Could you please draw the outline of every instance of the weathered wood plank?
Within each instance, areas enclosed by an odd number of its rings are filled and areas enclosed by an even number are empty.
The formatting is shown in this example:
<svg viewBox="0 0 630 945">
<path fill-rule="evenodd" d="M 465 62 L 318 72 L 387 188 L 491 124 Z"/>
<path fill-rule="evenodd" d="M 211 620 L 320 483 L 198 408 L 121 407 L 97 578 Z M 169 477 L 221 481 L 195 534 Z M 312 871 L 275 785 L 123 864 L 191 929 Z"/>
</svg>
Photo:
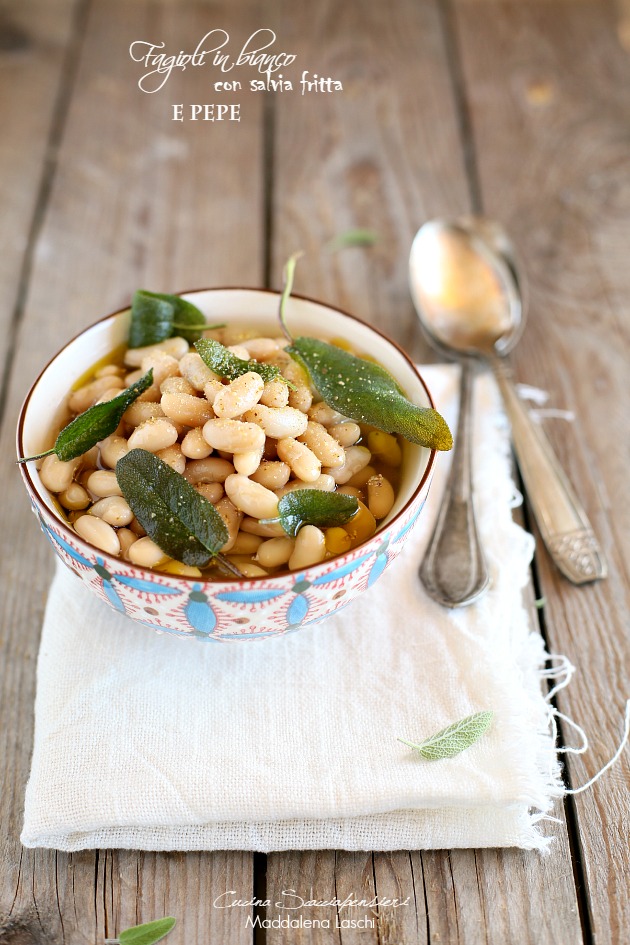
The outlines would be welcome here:
<svg viewBox="0 0 630 945">
<path fill-rule="evenodd" d="M 385 8 L 347 3 L 341 8 L 326 4 L 299 17 L 291 7 L 291 23 L 281 20 L 307 69 L 316 44 L 319 48 L 317 73 L 341 78 L 345 91 L 312 100 L 277 97 L 273 269 L 278 274 L 281 262 L 297 245 L 309 250 L 298 273 L 298 289 L 345 307 L 389 332 L 418 357 L 427 357 L 427 350 L 417 337 L 415 317 L 407 295 L 406 265 L 410 242 L 417 227 L 430 216 L 460 214 L 470 206 L 455 104 L 437 4 L 402 3 Z M 407 854 L 290 853 L 269 855 L 265 888 L 272 903 L 289 883 L 303 898 L 331 899 L 331 890 L 352 890 L 358 898 L 371 891 L 383 898 L 411 898 L 408 907 L 375 909 L 375 929 L 336 929 L 335 909 L 302 909 L 304 917 L 329 919 L 330 929 L 317 931 L 317 941 L 377 942 L 400 945 L 423 942 L 475 945 L 482 942 L 539 945 L 581 941 L 566 828 L 562 823 L 547 832 L 557 833 L 556 849 L 549 858 L 517 851 L 436 851 Z M 375 250 L 347 250 L 333 258 L 322 252 L 322 245 L 338 231 L 359 226 L 377 230 L 382 240 Z M 269 944 L 311 942 L 309 930 L 270 930 L 266 933 Z M 552 910 L 544 906 L 547 889 L 553 885 L 556 897 Z M 380 38 L 369 59 L 363 53 L 374 35 Z M 297 146 L 300 141 L 310 142 L 308 151 Z"/>
<path fill-rule="evenodd" d="M 64 68 L 67 49 L 72 37 L 76 0 L 58 0 L 53 4 L 38 0 L 27 0 L 19 5 L 6 2 L 0 3 L 0 127 L 4 130 L 0 139 L 0 200 L 3 208 L 0 227 L 0 363 L 3 363 L 12 341 L 12 324 L 28 259 L 29 241 L 37 224 L 36 210 L 42 191 L 47 186 L 50 152 L 55 140 L 55 117 L 63 107 Z"/>
<path fill-rule="evenodd" d="M 262 100 L 247 100 L 247 120 L 232 126 L 170 121 L 169 101 L 208 102 L 207 76 L 202 69 L 172 77 L 169 96 L 147 95 L 134 88 L 139 74 L 127 53 L 131 40 L 164 36 L 179 49 L 201 38 L 207 30 L 207 7 L 118 2 L 92 6 L 54 174 L 53 186 L 35 249 L 33 270 L 12 371 L 6 420 L 0 439 L 3 455 L 12 455 L 17 408 L 32 378 L 67 338 L 102 314 L 124 304 L 137 287 L 174 291 L 211 284 L 261 283 L 263 269 L 263 217 Z M 172 943 L 211 940 L 236 944 L 252 937 L 235 911 L 212 909 L 212 899 L 227 887 L 250 895 L 253 881 L 252 854 L 156 854 L 116 851 L 67 854 L 22 850 L 18 841 L 32 735 L 32 714 L 38 637 L 53 559 L 29 511 L 27 498 L 14 468 L 4 470 L 0 528 L 12 555 L 2 555 L 0 573 L 3 590 L 1 647 L 5 678 L 1 699 L 2 833 L 3 868 L 0 872 L 0 939 L 4 942 L 101 942 L 129 925 L 171 913 L 179 919 Z M 213 7 L 213 13 L 227 30 L 239 23 L 243 10 L 226 5 Z M 247 14 L 257 18 L 254 5 Z"/>
<path fill-rule="evenodd" d="M 296 289 L 347 309 L 390 332 L 417 358 L 434 358 L 420 334 L 407 288 L 407 259 L 414 232 L 428 217 L 458 213 L 469 204 L 456 120 L 450 101 L 450 80 L 445 64 L 436 4 L 404 1 L 395 5 L 344 3 L 321 3 L 298 12 L 294 4 L 278 3 L 277 31 L 298 58 L 292 69 L 299 82 L 302 71 L 342 80 L 343 92 L 276 95 L 276 106 L 272 284 L 278 285 L 285 256 L 299 247 L 307 252 L 298 269 Z M 325 251 L 326 242 L 343 231 L 359 227 L 376 231 L 380 240 L 371 250 L 347 249 L 332 256 Z"/>
<path fill-rule="evenodd" d="M 563 465 L 571 477 L 604 546 L 610 569 L 609 579 L 591 587 L 575 588 L 559 577 L 542 549 L 538 556 L 548 638 L 554 651 L 565 653 L 580 669 L 572 685 L 557 696 L 560 708 L 584 727 L 592 739 L 588 754 L 569 763 L 572 783 L 581 785 L 610 758 L 620 737 L 625 699 L 630 695 L 630 645 L 627 634 L 629 606 L 630 507 L 624 501 L 630 452 L 625 431 L 629 412 L 627 306 L 630 284 L 627 262 L 627 209 L 630 205 L 630 142 L 628 138 L 630 62 L 617 41 L 613 11 L 608 5 L 595 2 L 569 8 L 563 4 L 495 6 L 489 19 L 475 3 L 458 4 L 458 33 L 474 133 L 484 210 L 504 221 L 520 249 L 531 288 L 530 322 L 514 359 L 518 378 L 551 392 L 551 405 L 575 410 L 575 423 L 548 422 L 549 433 Z M 628 845 L 627 760 L 620 760 L 619 767 L 575 800 L 594 937 L 602 944 L 622 941 L 630 922 Z"/>
</svg>

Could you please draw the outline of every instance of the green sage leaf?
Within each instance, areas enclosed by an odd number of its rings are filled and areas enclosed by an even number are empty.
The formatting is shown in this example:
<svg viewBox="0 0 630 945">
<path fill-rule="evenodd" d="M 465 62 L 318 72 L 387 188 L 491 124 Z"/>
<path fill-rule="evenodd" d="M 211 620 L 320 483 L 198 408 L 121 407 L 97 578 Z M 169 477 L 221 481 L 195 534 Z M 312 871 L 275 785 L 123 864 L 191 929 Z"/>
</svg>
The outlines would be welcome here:
<svg viewBox="0 0 630 945">
<path fill-rule="evenodd" d="M 220 326 L 207 324 L 205 316 L 196 306 L 178 296 L 139 290 L 134 293 L 131 309 L 131 324 L 128 344 L 131 349 L 158 343 L 174 335 L 183 337 L 190 342 L 194 342 L 206 328 Z"/>
<path fill-rule="evenodd" d="M 468 748 L 484 734 L 489 727 L 494 715 L 493 711 L 482 711 L 466 717 L 446 727 L 421 743 L 417 744 L 398 738 L 401 742 L 416 751 L 424 758 L 430 760 L 436 760 L 453 757 Z"/>
<path fill-rule="evenodd" d="M 325 248 L 330 252 L 352 247 L 369 247 L 374 245 L 379 239 L 378 233 L 372 230 L 361 228 L 357 228 L 344 231 L 333 238 L 327 243 Z"/>
<path fill-rule="evenodd" d="M 352 420 L 368 424 L 390 433 L 398 433 L 408 440 L 431 449 L 448 450 L 452 448 L 452 435 L 444 419 L 435 409 L 416 406 L 407 399 L 394 379 L 385 369 L 374 363 L 355 356 L 337 347 L 311 337 L 299 337 L 285 350 L 306 368 L 316 389 L 327 404 Z"/>
<path fill-rule="evenodd" d="M 120 933 L 118 941 L 122 945 L 152 945 L 162 939 L 174 928 L 177 920 L 173 917 L 166 917 L 157 920 L 132 927 L 127 929 Z"/>
<path fill-rule="evenodd" d="M 204 567 L 228 540 L 228 532 L 223 520 L 212 504 L 191 486 L 186 479 L 153 454 L 141 449 L 133 449 L 116 463 L 116 477 L 124 497 L 140 523 L 155 543 L 169 556 L 188 565 Z"/>
<path fill-rule="evenodd" d="M 340 493 L 331 493 L 313 489 L 296 489 L 285 494 L 278 502 L 279 519 L 283 529 L 290 537 L 295 537 L 302 525 L 311 524 L 323 528 L 345 525 L 358 511 L 358 502 L 356 497 Z"/>
<path fill-rule="evenodd" d="M 67 461 L 80 456 L 116 430 L 126 409 L 146 390 L 151 386 L 153 379 L 153 371 L 151 369 L 135 383 L 108 402 L 94 405 L 73 419 L 58 435 L 53 448 L 44 453 L 18 460 L 18 462 L 25 462 L 55 453 L 60 460 Z"/>
<path fill-rule="evenodd" d="M 201 338 L 194 343 L 197 350 L 207 367 L 219 376 L 233 380 L 242 375 L 249 372 L 256 372 L 265 382 L 278 379 L 288 383 L 278 367 L 253 360 L 246 360 L 239 358 L 218 342 L 211 339 Z"/>
</svg>

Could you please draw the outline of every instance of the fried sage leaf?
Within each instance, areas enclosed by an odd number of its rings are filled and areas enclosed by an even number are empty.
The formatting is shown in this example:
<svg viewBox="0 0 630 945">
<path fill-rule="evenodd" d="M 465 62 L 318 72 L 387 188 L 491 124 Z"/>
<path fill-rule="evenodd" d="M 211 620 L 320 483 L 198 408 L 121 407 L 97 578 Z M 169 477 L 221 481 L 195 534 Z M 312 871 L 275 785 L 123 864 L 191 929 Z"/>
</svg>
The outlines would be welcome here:
<svg viewBox="0 0 630 945">
<path fill-rule="evenodd" d="M 292 490 L 282 496 L 278 503 L 279 520 L 284 531 L 291 537 L 295 537 L 302 526 L 308 524 L 324 528 L 344 525 L 358 512 L 358 502 L 356 497 L 340 493 L 330 493 L 314 489 Z"/>
<path fill-rule="evenodd" d="M 239 358 L 217 341 L 205 338 L 201 338 L 194 343 L 197 350 L 207 367 L 219 376 L 232 380 L 249 372 L 255 372 L 265 381 L 271 381 L 278 378 L 288 384 L 278 367 L 253 360 L 246 360 Z"/>
<path fill-rule="evenodd" d="M 118 939 L 119 945 L 153 945 L 162 939 L 174 928 L 177 920 L 173 917 L 166 917 L 161 919 L 156 920 L 129 928 L 121 932 Z"/>
<path fill-rule="evenodd" d="M 115 471 L 117 480 L 124 497 L 139 522 L 154 542 L 169 556 L 188 565 L 204 567 L 228 540 L 228 532 L 225 523 L 212 504 L 191 486 L 182 476 L 153 454 L 141 449 L 133 449 L 117 462 Z"/>
<path fill-rule="evenodd" d="M 489 727 L 494 715 L 493 711 L 482 711 L 466 717 L 446 727 L 421 743 L 417 744 L 398 738 L 399 741 L 418 752 L 421 756 L 428 760 L 436 760 L 453 757 L 468 748 L 484 734 Z"/>
<path fill-rule="evenodd" d="M 410 441 L 432 449 L 447 450 L 452 449 L 452 435 L 445 421 L 436 410 L 415 405 L 406 398 L 397 383 L 385 369 L 372 362 L 355 356 L 331 344 L 309 337 L 299 337 L 285 350 L 306 368 L 316 389 L 327 404 L 352 420 L 369 424 L 389 433 L 397 433 Z"/>
<path fill-rule="evenodd" d="M 126 409 L 146 390 L 151 386 L 153 379 L 153 372 L 151 368 L 145 375 L 128 388 L 109 401 L 94 405 L 76 417 L 60 432 L 52 449 L 32 457 L 18 460 L 18 462 L 26 462 L 31 459 L 37 459 L 55 453 L 61 461 L 67 461 L 80 456 L 116 430 Z"/>
<path fill-rule="evenodd" d="M 208 325 L 205 316 L 196 306 L 178 296 L 151 292 L 144 290 L 139 290 L 134 293 L 131 309 L 131 324 L 128 344 L 131 349 L 158 343 L 174 335 L 183 337 L 190 342 L 195 341 L 206 328 L 219 327 L 218 325 Z"/>
</svg>

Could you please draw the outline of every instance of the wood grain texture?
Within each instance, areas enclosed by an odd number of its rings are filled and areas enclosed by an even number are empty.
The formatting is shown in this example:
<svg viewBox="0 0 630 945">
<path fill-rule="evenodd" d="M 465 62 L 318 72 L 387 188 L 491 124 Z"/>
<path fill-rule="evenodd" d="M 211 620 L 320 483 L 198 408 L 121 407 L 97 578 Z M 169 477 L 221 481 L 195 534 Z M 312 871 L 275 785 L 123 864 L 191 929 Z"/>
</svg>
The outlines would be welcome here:
<svg viewBox="0 0 630 945">
<path fill-rule="evenodd" d="M 296 289 L 347 309 L 389 332 L 417 358 L 434 358 L 421 336 L 407 289 L 407 261 L 413 234 L 429 217 L 460 213 L 469 203 L 456 119 L 450 101 L 451 82 L 445 63 L 438 11 L 435 3 L 362 4 L 355 0 L 341 5 L 329 2 L 300 6 L 278 2 L 274 28 L 299 58 L 292 69 L 299 79 L 303 71 L 342 81 L 343 92 L 276 95 L 272 268 L 272 284 L 279 285 L 283 260 L 298 247 L 306 251 L 296 276 Z M 372 249 L 347 249 L 332 256 L 324 251 L 327 242 L 341 232 L 358 227 L 375 231 L 379 241 Z"/>
<path fill-rule="evenodd" d="M 585 727 L 592 743 L 587 754 L 568 763 L 572 784 L 581 785 L 612 756 L 621 734 L 625 701 L 630 694 L 629 585 L 630 507 L 626 500 L 630 444 L 625 434 L 630 403 L 627 380 L 630 354 L 627 310 L 630 282 L 627 254 L 630 149 L 629 124 L 630 61 L 618 43 L 612 8 L 594 1 L 569 9 L 564 3 L 497 7 L 490 20 L 472 2 L 458 5 L 458 35 L 473 126 L 484 210 L 504 221 L 520 249 L 531 292 L 530 320 L 514 360 L 518 378 L 551 392 L 551 405 L 575 411 L 575 423 L 555 421 L 546 424 L 553 444 L 586 507 L 608 557 L 610 575 L 606 581 L 577 590 L 554 572 L 543 550 L 537 557 L 542 592 L 547 601 L 544 613 L 550 648 L 566 654 L 579 670 L 571 686 L 558 695 L 559 708 Z M 624 942 L 630 924 L 629 865 L 628 755 L 590 791 L 575 797 L 583 865 L 591 897 L 590 918 L 593 935 L 600 944 Z"/>
<path fill-rule="evenodd" d="M 28 274 L 29 246 L 39 221 L 36 212 L 41 192 L 48 187 L 52 146 L 54 148 L 56 119 L 63 106 L 63 90 L 66 78 L 64 68 L 68 62 L 68 48 L 72 41 L 75 10 L 77 6 L 76 0 L 59 0 L 55 5 L 38 0 L 27 0 L 20 4 L 0 3 L 0 126 L 3 130 L 0 140 L 0 200 L 2 207 L 0 236 L 0 364 L 4 360 L 12 344 L 12 320 L 21 303 L 21 291 Z"/>
<path fill-rule="evenodd" d="M 214 897 L 230 887 L 246 897 L 253 887 L 252 854 L 157 854 L 116 851 L 67 854 L 20 848 L 22 805 L 31 749 L 37 644 L 54 559 L 38 529 L 12 459 L 17 408 L 32 379 L 62 343 L 97 317 L 124 304 L 139 285 L 159 291 L 233 282 L 259 284 L 262 276 L 262 102 L 246 100 L 247 121 L 227 131 L 223 125 L 171 122 L 167 100 L 134 91 L 138 74 L 127 53 L 130 41 L 162 32 L 177 46 L 206 33 L 207 9 L 139 2 L 94 4 L 87 17 L 85 35 L 75 51 L 78 59 L 66 121 L 60 131 L 49 199 L 36 211 L 42 215 L 16 354 L 11 366 L 9 398 L 1 435 L 3 503 L 0 508 L 0 529 L 11 552 L 0 560 L 2 623 L 0 642 L 4 681 L 0 705 L 0 760 L 3 788 L 1 802 L 0 943 L 96 943 L 130 925 L 172 913 L 179 921 L 171 942 L 249 942 L 251 935 L 236 914 L 211 908 Z M 207 77 L 199 69 L 171 79 L 172 93 L 183 101 L 207 101 Z M 239 12 L 227 7 L 213 9 L 227 29 L 238 24 Z M 60 58 L 51 39 L 51 66 Z M 23 184 L 32 202 L 30 177 Z"/>
<path fill-rule="evenodd" d="M 275 186 L 273 260 L 282 260 L 298 245 L 310 250 L 298 273 L 298 290 L 321 295 L 378 325 L 421 358 L 428 355 L 415 333 L 416 322 L 407 294 L 406 263 L 413 232 L 428 217 L 465 212 L 469 202 L 456 105 L 437 6 L 402 3 L 383 9 L 348 3 L 334 10 L 334 41 L 331 23 L 334 8 L 324 4 L 298 18 L 292 6 L 293 45 L 302 44 L 305 69 L 316 45 L 320 47 L 317 72 L 341 76 L 351 92 L 305 101 L 279 97 L 276 102 Z M 324 900 L 353 892 L 356 898 L 411 898 L 405 907 L 374 909 L 374 928 L 337 928 L 336 909 L 302 909 L 304 917 L 329 919 L 330 929 L 268 930 L 268 945 L 330 942 L 401 945 L 426 942 L 453 945 L 522 945 L 571 945 L 582 940 L 566 827 L 561 824 L 545 828 L 556 837 L 553 854 L 547 858 L 515 851 L 467 850 L 383 854 L 315 853 L 273 854 L 267 858 L 266 895 L 274 903 L 289 884 L 302 896 Z M 378 231 L 382 238 L 376 250 L 348 250 L 331 259 L 320 248 L 335 233 L 357 225 Z M 372 36 L 380 37 L 368 63 L 363 52 Z M 552 908 L 545 905 L 551 885 L 555 894 Z M 358 909 L 353 917 L 358 919 L 371 910 Z M 307 153 L 298 142 L 313 142 Z M 290 25 L 279 19 L 283 32 Z"/>
</svg>

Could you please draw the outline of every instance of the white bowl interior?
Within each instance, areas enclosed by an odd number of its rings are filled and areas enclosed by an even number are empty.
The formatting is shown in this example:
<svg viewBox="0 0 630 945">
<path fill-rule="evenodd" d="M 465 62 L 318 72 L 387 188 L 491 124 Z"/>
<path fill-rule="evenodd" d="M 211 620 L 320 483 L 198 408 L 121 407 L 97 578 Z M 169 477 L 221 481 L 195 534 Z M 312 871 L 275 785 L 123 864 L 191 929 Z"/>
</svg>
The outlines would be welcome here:
<svg viewBox="0 0 630 945">
<path fill-rule="evenodd" d="M 68 344 L 43 372 L 32 390 L 24 418 L 22 447 L 24 455 L 34 455 L 50 447 L 54 441 L 56 420 L 70 388 L 93 365 L 127 340 L 131 313 L 127 311 L 105 319 L 88 329 Z M 410 400 L 420 406 L 430 406 L 423 384 L 402 353 L 365 324 L 347 316 L 323 304 L 291 296 L 286 307 L 286 321 L 293 335 L 312 335 L 326 340 L 345 338 L 357 354 L 369 354 L 394 376 Z M 278 294 L 248 289 L 214 289 L 186 293 L 184 297 L 196 305 L 212 323 L 223 322 L 257 328 L 278 337 Z M 394 506 L 382 527 L 402 509 L 410 499 L 426 469 L 431 454 L 428 449 L 407 443 L 401 483 Z M 59 518 L 59 512 L 46 489 L 42 485 L 34 465 L 30 464 L 31 476 L 43 503 Z"/>
</svg>

